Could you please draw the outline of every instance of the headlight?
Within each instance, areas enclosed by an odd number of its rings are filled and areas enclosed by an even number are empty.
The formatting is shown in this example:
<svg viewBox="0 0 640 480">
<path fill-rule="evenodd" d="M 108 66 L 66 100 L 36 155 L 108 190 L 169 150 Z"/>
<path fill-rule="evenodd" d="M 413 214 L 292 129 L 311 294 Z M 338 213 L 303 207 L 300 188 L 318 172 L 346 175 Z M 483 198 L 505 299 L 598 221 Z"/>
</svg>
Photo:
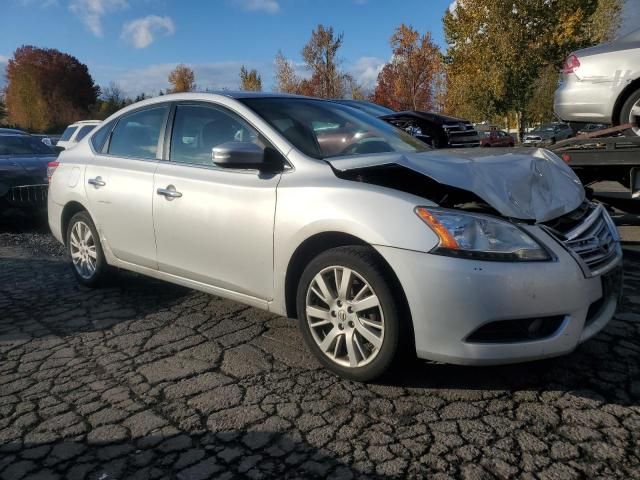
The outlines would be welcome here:
<svg viewBox="0 0 640 480">
<path fill-rule="evenodd" d="M 523 230 L 511 223 L 488 216 L 434 208 L 416 207 L 416 213 L 436 234 L 439 238 L 439 244 L 431 253 L 482 260 L 507 261 L 542 261 L 551 259 L 549 253 L 535 240 Z"/>
</svg>

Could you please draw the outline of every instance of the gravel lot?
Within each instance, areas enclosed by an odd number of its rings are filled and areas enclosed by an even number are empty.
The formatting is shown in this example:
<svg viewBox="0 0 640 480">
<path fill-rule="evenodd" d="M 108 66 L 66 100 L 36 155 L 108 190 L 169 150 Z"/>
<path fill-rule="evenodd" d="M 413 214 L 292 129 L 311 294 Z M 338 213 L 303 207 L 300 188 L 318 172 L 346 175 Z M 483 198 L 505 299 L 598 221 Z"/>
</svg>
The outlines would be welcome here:
<svg viewBox="0 0 640 480">
<path fill-rule="evenodd" d="M 202 479 L 208 478 L 413 477 L 444 478 L 640 478 L 640 261 L 626 259 L 625 303 L 605 331 L 568 357 L 531 364 L 494 368 L 468 368 L 416 362 L 383 384 L 365 385 L 343 381 L 321 369 L 307 352 L 293 322 L 226 300 L 130 274 L 122 274 L 111 287 L 93 291 L 77 286 L 57 244 L 45 233 L 16 232 L 0 234 L 0 479 L 75 478 L 116 479 L 153 478 Z"/>
</svg>

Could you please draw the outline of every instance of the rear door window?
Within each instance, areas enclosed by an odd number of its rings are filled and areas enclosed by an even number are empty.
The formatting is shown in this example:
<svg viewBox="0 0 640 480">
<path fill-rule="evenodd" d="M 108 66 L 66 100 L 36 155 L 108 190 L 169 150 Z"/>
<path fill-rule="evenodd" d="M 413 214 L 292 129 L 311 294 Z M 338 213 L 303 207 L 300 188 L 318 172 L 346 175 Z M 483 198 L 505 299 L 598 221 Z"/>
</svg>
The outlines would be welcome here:
<svg viewBox="0 0 640 480">
<path fill-rule="evenodd" d="M 168 106 L 160 106 L 137 111 L 121 117 L 112 133 L 108 149 L 108 153 L 112 155 L 124 157 L 146 159 L 156 159 L 158 151 L 158 147 L 160 134 L 164 125 L 169 108 Z"/>
</svg>

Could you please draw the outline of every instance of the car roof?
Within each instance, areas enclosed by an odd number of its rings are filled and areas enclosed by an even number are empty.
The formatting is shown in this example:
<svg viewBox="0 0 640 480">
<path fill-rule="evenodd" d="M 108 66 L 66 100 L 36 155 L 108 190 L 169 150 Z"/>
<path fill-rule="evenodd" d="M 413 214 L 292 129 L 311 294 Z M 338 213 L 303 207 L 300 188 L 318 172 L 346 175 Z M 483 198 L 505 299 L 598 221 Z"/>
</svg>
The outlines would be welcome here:
<svg viewBox="0 0 640 480">
<path fill-rule="evenodd" d="M 78 121 L 68 126 L 72 126 L 91 125 L 97 125 L 101 123 L 103 121 L 99 120 L 81 120 L 83 121 Z"/>
</svg>

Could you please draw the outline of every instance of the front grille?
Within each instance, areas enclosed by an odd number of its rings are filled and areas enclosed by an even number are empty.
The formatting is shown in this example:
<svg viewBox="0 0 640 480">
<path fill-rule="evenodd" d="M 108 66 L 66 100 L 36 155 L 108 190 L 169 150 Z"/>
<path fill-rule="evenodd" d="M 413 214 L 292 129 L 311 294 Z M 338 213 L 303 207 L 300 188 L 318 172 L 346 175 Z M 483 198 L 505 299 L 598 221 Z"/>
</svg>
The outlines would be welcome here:
<svg viewBox="0 0 640 480">
<path fill-rule="evenodd" d="M 29 185 L 12 187 L 8 193 L 8 198 L 11 203 L 15 205 L 40 205 L 45 204 L 47 200 L 48 188 L 48 184 L 43 184 L 39 185 Z"/>
<path fill-rule="evenodd" d="M 525 142 L 538 142 L 542 140 L 541 137 L 530 136 L 526 136 L 528 137 L 525 137 Z"/>
<path fill-rule="evenodd" d="M 551 233 L 563 243 L 579 262 L 585 273 L 589 276 L 596 276 L 608 269 L 621 254 L 619 239 L 616 228 L 603 206 L 590 204 L 590 208 L 579 207 L 578 212 L 584 212 L 583 220 L 576 224 L 575 212 L 567 213 L 568 221 L 563 225 L 562 218 L 553 221 L 553 226 L 547 224 Z M 557 230 L 562 226 L 571 225 L 570 229 L 565 232 Z"/>
</svg>

